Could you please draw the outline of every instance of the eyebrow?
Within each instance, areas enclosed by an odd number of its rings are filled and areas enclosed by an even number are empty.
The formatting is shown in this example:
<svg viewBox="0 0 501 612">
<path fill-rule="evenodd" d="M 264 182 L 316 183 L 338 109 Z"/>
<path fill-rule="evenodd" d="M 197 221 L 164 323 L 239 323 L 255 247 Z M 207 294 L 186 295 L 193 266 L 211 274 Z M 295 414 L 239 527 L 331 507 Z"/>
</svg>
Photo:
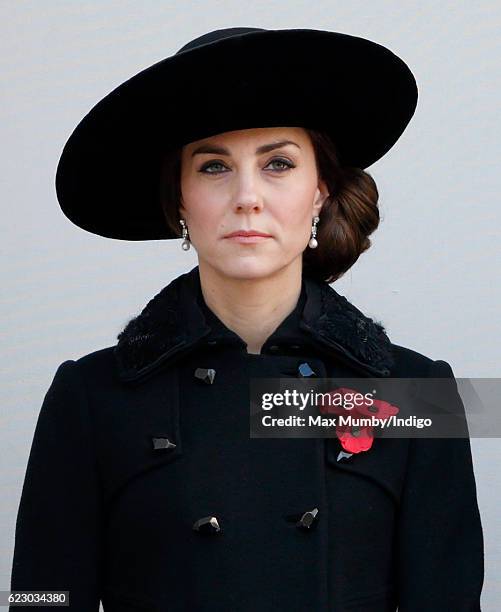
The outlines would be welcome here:
<svg viewBox="0 0 501 612">
<path fill-rule="evenodd" d="M 191 155 L 193 157 L 198 154 L 202 154 L 206 153 L 211 154 L 230 155 L 230 153 L 225 147 L 207 144 L 196 148 Z M 260 146 L 255 150 L 256 155 L 268 152 L 281 147 L 288 145 L 294 145 L 299 148 L 301 147 L 296 143 L 292 141 L 288 140 L 284 140 L 278 142 L 266 144 Z"/>
</svg>

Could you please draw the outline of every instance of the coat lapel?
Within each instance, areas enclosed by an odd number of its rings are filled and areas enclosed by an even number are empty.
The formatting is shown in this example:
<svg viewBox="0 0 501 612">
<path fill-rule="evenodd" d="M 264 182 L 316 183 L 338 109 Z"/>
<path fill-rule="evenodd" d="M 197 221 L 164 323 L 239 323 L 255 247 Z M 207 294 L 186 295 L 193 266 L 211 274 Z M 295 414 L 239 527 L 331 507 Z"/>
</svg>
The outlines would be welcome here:
<svg viewBox="0 0 501 612">
<path fill-rule="evenodd" d="M 139 315 L 132 318 L 118 335 L 114 352 L 118 375 L 123 382 L 143 380 L 159 367 L 175 361 L 193 349 L 210 334 L 211 328 L 198 304 L 198 300 L 201 294 L 199 270 L 197 265 L 191 271 L 176 278 L 148 302 Z M 366 316 L 343 296 L 336 292 L 329 284 L 306 277 L 302 277 L 307 298 L 298 327 L 323 353 L 334 355 L 365 376 L 389 376 L 394 362 L 391 343 L 382 324 Z"/>
</svg>

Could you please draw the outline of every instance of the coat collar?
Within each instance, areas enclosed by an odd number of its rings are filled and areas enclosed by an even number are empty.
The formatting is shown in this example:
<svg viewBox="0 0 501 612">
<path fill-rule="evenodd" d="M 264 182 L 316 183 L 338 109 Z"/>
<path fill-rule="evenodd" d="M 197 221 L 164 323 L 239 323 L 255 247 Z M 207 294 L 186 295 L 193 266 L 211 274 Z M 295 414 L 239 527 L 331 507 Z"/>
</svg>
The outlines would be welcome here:
<svg viewBox="0 0 501 612">
<path fill-rule="evenodd" d="M 242 340 L 219 321 L 219 328 L 213 324 L 219 320 L 213 316 L 203 301 L 200 284 L 199 267 L 195 266 L 191 271 L 181 275 L 166 286 L 146 304 L 140 314 L 131 319 L 117 337 L 118 342 L 113 349 L 119 378 L 124 381 L 141 380 L 161 365 L 171 363 L 194 348 L 212 334 L 226 330 L 227 336 L 245 346 Z M 338 293 L 327 283 L 303 276 L 301 297 L 295 310 L 277 329 L 267 341 L 279 338 L 290 330 L 292 321 L 297 321 L 297 333 L 324 352 L 336 356 L 364 374 L 370 376 L 389 376 L 394 362 L 391 343 L 382 324 L 366 316 L 343 296 Z"/>
</svg>

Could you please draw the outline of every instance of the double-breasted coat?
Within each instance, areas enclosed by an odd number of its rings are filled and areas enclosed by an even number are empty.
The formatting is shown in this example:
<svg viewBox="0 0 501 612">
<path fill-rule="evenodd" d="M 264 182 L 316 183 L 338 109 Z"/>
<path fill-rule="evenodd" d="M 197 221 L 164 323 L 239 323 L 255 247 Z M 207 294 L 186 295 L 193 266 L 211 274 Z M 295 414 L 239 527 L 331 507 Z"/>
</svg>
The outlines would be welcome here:
<svg viewBox="0 0 501 612">
<path fill-rule="evenodd" d="M 117 344 L 60 364 L 44 400 L 35 431 L 17 517 L 11 590 L 67 590 L 72 611 L 97 612 L 101 599 L 105 612 L 389 612 L 398 609 L 402 612 L 478 612 L 483 579 L 483 536 L 468 438 L 428 439 L 377 438 L 369 451 L 343 456 L 338 438 L 261 439 L 249 436 L 249 378 L 254 377 L 296 377 L 311 369 L 317 376 L 454 377 L 450 365 L 391 342 L 381 324 L 365 315 L 329 285 L 304 276 L 298 305 L 265 342 L 259 355 L 247 353 L 244 341 L 217 318 L 202 299 L 198 266 L 167 284 L 119 334 Z"/>
</svg>

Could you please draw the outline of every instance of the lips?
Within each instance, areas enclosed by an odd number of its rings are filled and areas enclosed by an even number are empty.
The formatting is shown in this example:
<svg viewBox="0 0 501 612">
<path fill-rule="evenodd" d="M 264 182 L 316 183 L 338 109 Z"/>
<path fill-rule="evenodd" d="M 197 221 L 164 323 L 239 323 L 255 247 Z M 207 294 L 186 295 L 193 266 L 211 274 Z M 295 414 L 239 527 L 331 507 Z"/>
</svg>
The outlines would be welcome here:
<svg viewBox="0 0 501 612">
<path fill-rule="evenodd" d="M 254 230 L 239 230 L 234 232 L 233 232 L 225 236 L 227 238 L 238 236 L 243 236 L 245 237 L 254 236 L 271 237 L 271 235 L 263 232 L 261 232 Z"/>
</svg>

